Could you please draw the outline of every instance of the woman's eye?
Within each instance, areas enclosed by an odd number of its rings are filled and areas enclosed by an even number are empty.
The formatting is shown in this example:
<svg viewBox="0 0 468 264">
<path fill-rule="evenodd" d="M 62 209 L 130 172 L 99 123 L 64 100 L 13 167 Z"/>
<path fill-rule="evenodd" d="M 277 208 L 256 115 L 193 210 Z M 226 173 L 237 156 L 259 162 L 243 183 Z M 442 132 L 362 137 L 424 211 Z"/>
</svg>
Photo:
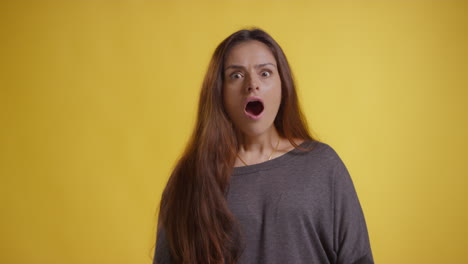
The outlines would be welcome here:
<svg viewBox="0 0 468 264">
<path fill-rule="evenodd" d="M 272 74 L 270 72 L 266 71 L 262 72 L 261 75 L 265 77 L 268 77 Z"/>
<path fill-rule="evenodd" d="M 239 73 L 235 73 L 231 75 L 231 78 L 234 79 L 238 79 L 242 77 L 243 76 Z"/>
</svg>

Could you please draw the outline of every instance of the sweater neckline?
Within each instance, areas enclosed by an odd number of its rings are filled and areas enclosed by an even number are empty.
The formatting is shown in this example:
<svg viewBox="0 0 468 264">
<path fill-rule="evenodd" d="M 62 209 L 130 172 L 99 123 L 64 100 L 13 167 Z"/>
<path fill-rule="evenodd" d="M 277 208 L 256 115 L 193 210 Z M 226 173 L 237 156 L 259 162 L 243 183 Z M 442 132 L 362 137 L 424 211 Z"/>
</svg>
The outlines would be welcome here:
<svg viewBox="0 0 468 264">
<path fill-rule="evenodd" d="M 244 166 L 238 167 L 234 167 L 232 173 L 233 176 L 236 175 L 248 174 L 263 170 L 269 169 L 280 166 L 290 160 L 298 156 L 299 155 L 305 153 L 299 149 L 295 148 L 287 152 L 282 155 L 267 161 L 251 165 Z M 300 144 L 299 143 L 299 147 L 306 148 L 310 148 L 308 147 L 315 146 L 319 142 L 317 141 L 306 140 Z"/>
</svg>

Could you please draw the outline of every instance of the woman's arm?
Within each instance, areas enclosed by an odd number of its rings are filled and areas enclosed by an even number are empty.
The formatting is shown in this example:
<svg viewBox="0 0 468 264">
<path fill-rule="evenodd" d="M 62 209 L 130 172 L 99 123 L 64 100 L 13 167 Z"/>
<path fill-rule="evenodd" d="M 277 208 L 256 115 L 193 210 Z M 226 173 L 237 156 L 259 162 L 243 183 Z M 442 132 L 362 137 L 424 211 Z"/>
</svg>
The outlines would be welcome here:
<svg viewBox="0 0 468 264">
<path fill-rule="evenodd" d="M 153 260 L 153 264 L 169 264 L 171 263 L 170 250 L 167 239 L 166 240 L 166 235 L 163 228 L 159 228 L 157 232 L 156 244 L 154 257 Z"/>
<path fill-rule="evenodd" d="M 333 218 L 334 232 L 334 249 L 337 256 L 337 264 L 373 264 L 374 262 L 364 215 L 354 186 L 352 180 L 346 167 L 339 157 L 334 173 L 333 207 L 334 220 Z"/>
</svg>

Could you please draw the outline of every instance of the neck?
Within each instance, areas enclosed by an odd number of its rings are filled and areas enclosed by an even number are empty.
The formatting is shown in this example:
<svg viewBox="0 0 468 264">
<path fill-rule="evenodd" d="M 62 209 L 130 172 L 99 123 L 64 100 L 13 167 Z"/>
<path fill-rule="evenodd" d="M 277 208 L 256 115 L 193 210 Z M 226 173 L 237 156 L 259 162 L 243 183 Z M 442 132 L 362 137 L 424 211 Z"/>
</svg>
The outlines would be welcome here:
<svg viewBox="0 0 468 264">
<path fill-rule="evenodd" d="M 243 134 L 238 137 L 239 141 L 239 154 L 241 154 L 245 157 L 249 159 L 261 159 L 265 157 L 270 155 L 276 146 L 279 139 L 279 135 L 276 128 L 272 127 L 269 131 L 259 135 L 250 136 Z"/>
</svg>

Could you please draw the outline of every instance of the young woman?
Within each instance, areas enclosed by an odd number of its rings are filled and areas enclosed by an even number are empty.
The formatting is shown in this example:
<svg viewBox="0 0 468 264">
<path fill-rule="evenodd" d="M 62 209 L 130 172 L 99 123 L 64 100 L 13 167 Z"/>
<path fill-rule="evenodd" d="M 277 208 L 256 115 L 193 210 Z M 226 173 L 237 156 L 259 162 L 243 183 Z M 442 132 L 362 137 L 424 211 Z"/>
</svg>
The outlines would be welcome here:
<svg viewBox="0 0 468 264">
<path fill-rule="evenodd" d="M 284 53 L 275 40 L 265 32 L 259 29 L 236 31 L 216 48 L 201 89 L 196 127 L 183 155 L 177 164 L 168 182 L 161 199 L 154 263 L 217 264 L 252 263 L 362 263 L 374 263 L 364 216 L 352 181 L 344 164 L 332 147 L 311 137 L 300 109 L 291 71 Z"/>
</svg>

